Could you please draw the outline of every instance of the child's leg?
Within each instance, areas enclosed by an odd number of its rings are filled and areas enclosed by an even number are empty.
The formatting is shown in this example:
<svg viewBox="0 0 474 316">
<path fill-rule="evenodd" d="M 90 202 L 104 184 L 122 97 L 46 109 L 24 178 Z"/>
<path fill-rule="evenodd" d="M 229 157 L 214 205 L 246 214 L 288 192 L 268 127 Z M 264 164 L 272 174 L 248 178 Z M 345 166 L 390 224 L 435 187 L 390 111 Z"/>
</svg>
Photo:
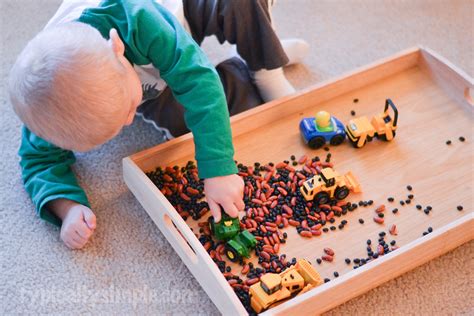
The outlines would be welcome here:
<svg viewBox="0 0 474 316">
<path fill-rule="evenodd" d="M 221 44 L 225 41 L 236 45 L 237 52 L 245 61 L 251 71 L 252 78 L 259 89 L 260 93 L 265 101 L 269 101 L 273 99 L 293 93 L 294 89 L 285 77 L 281 68 L 290 61 L 272 26 L 270 11 L 271 0 L 256 0 L 252 1 L 234 0 L 183 0 L 185 16 L 195 40 L 200 44 L 206 36 L 215 35 Z M 292 49 L 292 56 L 297 55 L 295 50 L 302 45 L 291 43 L 288 47 Z"/>
<path fill-rule="evenodd" d="M 256 86 L 252 82 L 247 66 L 240 58 L 234 57 L 221 62 L 216 68 L 224 88 L 230 115 L 233 115 L 260 105 L 263 101 Z M 169 87 L 167 87 L 158 98 L 147 101 L 138 108 L 138 115 L 143 117 L 146 121 L 151 123 L 158 129 L 165 133 L 166 138 L 177 137 L 189 132 L 184 120 L 184 108 L 174 97 Z"/>
</svg>

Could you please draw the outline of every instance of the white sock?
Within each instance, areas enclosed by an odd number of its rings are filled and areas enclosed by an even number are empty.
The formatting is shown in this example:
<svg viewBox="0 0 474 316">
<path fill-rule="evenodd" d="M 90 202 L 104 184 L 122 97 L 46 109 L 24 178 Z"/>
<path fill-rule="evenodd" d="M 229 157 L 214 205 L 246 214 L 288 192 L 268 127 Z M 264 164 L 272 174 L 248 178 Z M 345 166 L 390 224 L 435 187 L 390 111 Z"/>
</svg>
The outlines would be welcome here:
<svg viewBox="0 0 474 316">
<path fill-rule="evenodd" d="M 286 78 L 283 72 L 283 68 L 276 68 L 278 69 L 268 70 L 264 69 L 250 73 L 254 81 L 254 82 L 258 88 L 261 96 L 265 102 L 266 102 L 286 96 L 295 92 L 294 88 L 289 82 Z"/>
<path fill-rule="evenodd" d="M 302 62 L 303 59 L 308 55 L 309 51 L 309 44 L 302 39 L 294 38 L 287 39 L 281 40 L 281 45 L 289 60 L 289 62 L 284 66 L 286 66 Z M 238 57 L 245 61 L 238 53 L 235 44 L 230 47 L 228 55 L 231 57 Z"/>
<path fill-rule="evenodd" d="M 296 63 L 300 63 L 309 53 L 309 44 L 305 41 L 301 39 L 295 38 L 290 39 L 285 39 L 280 41 L 284 50 L 289 59 L 289 61 L 285 66 L 291 65 Z"/>
</svg>

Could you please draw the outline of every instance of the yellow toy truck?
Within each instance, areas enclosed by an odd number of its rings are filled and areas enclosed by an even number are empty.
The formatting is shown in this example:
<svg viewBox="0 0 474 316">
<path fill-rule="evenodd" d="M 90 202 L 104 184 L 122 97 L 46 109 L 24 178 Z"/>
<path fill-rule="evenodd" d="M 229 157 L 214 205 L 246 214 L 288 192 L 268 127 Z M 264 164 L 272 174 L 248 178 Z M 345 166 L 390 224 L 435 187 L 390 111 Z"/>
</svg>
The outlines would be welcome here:
<svg viewBox="0 0 474 316">
<path fill-rule="evenodd" d="M 343 176 L 340 175 L 331 168 L 328 167 L 321 170 L 321 173 L 304 182 L 300 189 L 303 196 L 307 201 L 313 201 L 318 204 L 325 204 L 329 202 L 331 198 L 335 198 L 339 200 L 345 199 L 351 191 L 355 193 L 361 192 L 360 185 L 354 175 L 350 171 Z"/>
<path fill-rule="evenodd" d="M 386 99 L 384 110 L 381 114 L 373 117 L 371 121 L 365 116 L 350 120 L 348 124 L 346 125 L 345 130 L 349 140 L 355 148 L 359 148 L 363 147 L 368 142 L 372 141 L 373 137 L 376 137 L 381 140 L 386 141 L 390 141 L 395 137 L 396 133 L 398 118 L 398 111 L 391 99 Z M 389 113 L 390 107 L 394 113 L 394 117 L 392 118 Z"/>
<path fill-rule="evenodd" d="M 318 272 L 313 268 L 309 262 L 304 259 L 299 259 L 296 264 L 279 274 L 269 273 L 263 275 L 257 283 L 251 286 L 249 291 L 251 306 L 257 313 L 259 313 L 266 309 L 271 305 L 293 296 L 294 294 L 299 295 L 323 283 L 322 279 Z"/>
</svg>

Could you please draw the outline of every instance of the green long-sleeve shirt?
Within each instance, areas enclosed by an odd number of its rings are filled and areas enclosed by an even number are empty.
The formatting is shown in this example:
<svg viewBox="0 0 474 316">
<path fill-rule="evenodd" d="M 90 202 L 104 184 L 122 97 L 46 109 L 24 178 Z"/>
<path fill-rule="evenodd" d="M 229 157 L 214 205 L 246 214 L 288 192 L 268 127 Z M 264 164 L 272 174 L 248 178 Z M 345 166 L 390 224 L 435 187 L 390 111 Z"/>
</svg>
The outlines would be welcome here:
<svg viewBox="0 0 474 316">
<path fill-rule="evenodd" d="M 233 159 L 234 152 L 232 141 L 228 110 L 222 85 L 215 69 L 198 46 L 173 15 L 162 6 L 152 1 L 111 1 L 102 1 L 95 6 L 84 8 L 76 21 L 88 24 L 99 30 L 103 37 L 108 39 L 110 29 L 115 28 L 125 45 L 125 56 L 134 66 L 151 65 L 158 70 L 161 77 L 171 89 L 175 97 L 185 108 L 185 122 L 194 135 L 195 152 L 200 178 L 207 178 L 232 174 L 238 172 Z M 40 217 L 59 226 L 61 221 L 45 207 L 45 203 L 58 198 L 65 198 L 89 206 L 85 192 L 80 188 L 70 167 L 75 161 L 74 153 L 62 149 L 40 138 L 24 127 L 19 151 L 22 176 L 26 190 L 31 197 Z"/>
</svg>

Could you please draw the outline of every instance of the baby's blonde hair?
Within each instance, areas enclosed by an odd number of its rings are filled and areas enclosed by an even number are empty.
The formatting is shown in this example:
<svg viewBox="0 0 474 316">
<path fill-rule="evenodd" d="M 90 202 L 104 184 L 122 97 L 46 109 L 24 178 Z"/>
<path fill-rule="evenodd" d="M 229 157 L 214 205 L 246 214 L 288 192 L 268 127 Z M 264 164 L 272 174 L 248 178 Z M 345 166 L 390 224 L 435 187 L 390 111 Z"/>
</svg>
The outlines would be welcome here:
<svg viewBox="0 0 474 316">
<path fill-rule="evenodd" d="M 120 63 L 108 43 L 95 28 L 82 23 L 72 22 L 48 28 L 40 33 L 28 43 L 17 59 L 11 71 L 9 79 L 9 90 L 10 100 L 16 113 L 24 123 L 33 133 L 62 148 L 71 150 L 86 151 L 107 141 L 118 133 L 123 124 L 117 121 L 117 114 L 124 113 L 125 99 L 125 69 Z"/>
</svg>

